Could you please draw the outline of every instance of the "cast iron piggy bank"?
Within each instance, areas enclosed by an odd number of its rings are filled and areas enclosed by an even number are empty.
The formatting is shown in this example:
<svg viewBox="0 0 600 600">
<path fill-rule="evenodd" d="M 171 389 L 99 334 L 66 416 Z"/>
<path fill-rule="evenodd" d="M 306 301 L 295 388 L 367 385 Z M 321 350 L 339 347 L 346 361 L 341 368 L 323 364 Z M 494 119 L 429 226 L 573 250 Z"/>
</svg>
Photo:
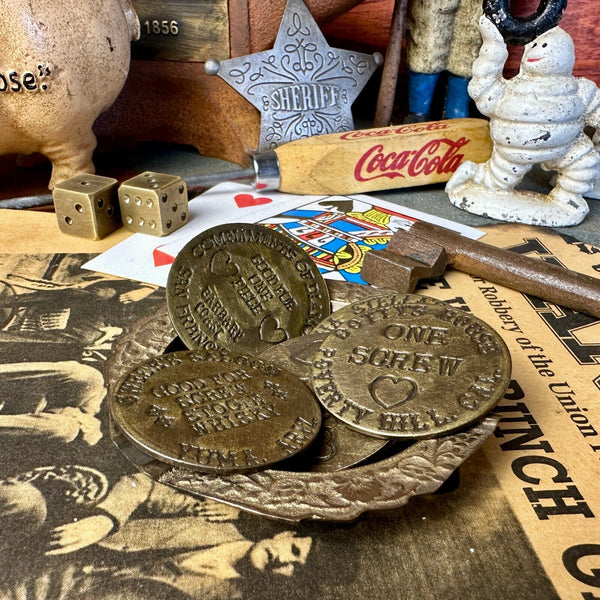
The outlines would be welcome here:
<svg viewBox="0 0 600 600">
<path fill-rule="evenodd" d="M 0 154 L 17 153 L 21 154 L 42 153 L 52 161 L 52 174 L 49 187 L 80 172 L 94 173 L 92 155 L 97 142 L 91 128 L 98 115 L 113 103 L 125 82 L 130 62 L 130 42 L 139 37 L 139 21 L 129 0 L 3 0 L 0 15 L 0 148 Z"/>
</svg>

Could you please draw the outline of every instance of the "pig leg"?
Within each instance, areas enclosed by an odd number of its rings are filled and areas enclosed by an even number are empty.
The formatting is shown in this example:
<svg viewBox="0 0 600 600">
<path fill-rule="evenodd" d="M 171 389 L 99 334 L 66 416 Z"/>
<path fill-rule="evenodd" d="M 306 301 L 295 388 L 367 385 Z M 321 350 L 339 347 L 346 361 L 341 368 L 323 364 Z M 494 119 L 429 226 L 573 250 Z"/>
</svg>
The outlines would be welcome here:
<svg viewBox="0 0 600 600">
<path fill-rule="evenodd" d="M 93 153 L 97 143 L 96 138 L 92 131 L 92 125 L 90 124 L 88 131 L 81 131 L 50 144 L 43 148 L 41 152 L 47 156 L 52 163 L 52 175 L 49 184 L 49 189 L 53 189 L 56 184 L 72 177 L 79 173 L 95 173 L 95 168 L 92 159 Z"/>
</svg>

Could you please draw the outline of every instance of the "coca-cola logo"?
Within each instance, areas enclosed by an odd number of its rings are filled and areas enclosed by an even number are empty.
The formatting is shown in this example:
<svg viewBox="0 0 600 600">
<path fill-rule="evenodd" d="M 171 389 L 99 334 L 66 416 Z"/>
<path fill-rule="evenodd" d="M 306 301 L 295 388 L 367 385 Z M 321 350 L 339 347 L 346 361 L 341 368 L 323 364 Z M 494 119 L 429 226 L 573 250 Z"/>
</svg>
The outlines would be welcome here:
<svg viewBox="0 0 600 600">
<path fill-rule="evenodd" d="M 445 130 L 449 128 L 449 124 L 446 122 L 437 121 L 433 122 L 408 124 L 395 127 L 380 129 L 375 129 L 355 130 L 343 133 L 339 136 L 341 140 L 361 139 L 367 137 L 378 137 L 394 135 L 402 135 L 418 133 L 423 133 L 433 131 Z"/>
<path fill-rule="evenodd" d="M 357 162 L 354 171 L 355 180 L 363 182 L 383 177 L 392 179 L 396 178 L 415 177 L 422 175 L 453 173 L 464 159 L 464 155 L 458 151 L 469 142 L 468 138 L 463 137 L 456 140 L 444 138 L 431 140 L 418 150 L 407 150 L 399 152 L 386 152 L 383 144 L 377 144 L 366 151 Z"/>
</svg>

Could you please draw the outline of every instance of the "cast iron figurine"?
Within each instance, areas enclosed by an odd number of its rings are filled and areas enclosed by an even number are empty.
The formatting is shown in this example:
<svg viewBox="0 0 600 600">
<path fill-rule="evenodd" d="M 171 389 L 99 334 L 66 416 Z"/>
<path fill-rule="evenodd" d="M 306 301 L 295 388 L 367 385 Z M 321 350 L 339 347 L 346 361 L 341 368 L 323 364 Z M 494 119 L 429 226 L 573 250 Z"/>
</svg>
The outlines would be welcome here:
<svg viewBox="0 0 600 600">
<path fill-rule="evenodd" d="M 432 104 L 440 76 L 446 70 L 448 75 L 444 112 L 446 118 L 469 117 L 470 99 L 467 91 L 467 87 L 471 74 L 471 68 L 481 44 L 481 39 L 477 26 L 477 20 L 481 13 L 481 0 L 409 0 L 407 19 L 408 23 L 407 46 L 409 109 L 408 122 L 429 121 L 432 117 Z"/>
<path fill-rule="evenodd" d="M 490 133 L 494 146 L 491 158 L 485 163 L 464 162 L 457 170 L 445 188 L 453 204 L 470 212 L 506 221 L 549 226 L 569 226 L 581 223 L 589 209 L 583 196 L 589 191 L 600 174 L 600 158 L 584 127 L 600 127 L 600 91 L 594 82 L 572 75 L 575 58 L 574 44 L 570 36 L 559 27 L 554 27 L 539 36 L 525 46 L 519 73 L 509 80 L 503 78 L 502 71 L 508 54 L 505 41 L 493 22 L 484 15 L 479 22 L 483 43 L 479 56 L 473 65 L 473 76 L 468 89 L 479 110 L 490 118 Z M 556 185 L 548 195 L 514 190 L 535 163 L 544 169 L 557 171 Z"/>
<path fill-rule="evenodd" d="M 64 0 L 59 3 L 53 0 L 9 0 L 2 2 L 0 13 L 0 90 L 0 154 L 17 153 L 21 154 L 42 153 L 52 161 L 53 171 L 49 187 L 80 172 L 94 173 L 92 154 L 97 143 L 92 127 L 98 115 L 110 106 L 120 92 L 128 73 L 130 60 L 130 41 L 139 38 L 140 24 L 130 0 L 98 0 L 91 2 Z"/>
</svg>

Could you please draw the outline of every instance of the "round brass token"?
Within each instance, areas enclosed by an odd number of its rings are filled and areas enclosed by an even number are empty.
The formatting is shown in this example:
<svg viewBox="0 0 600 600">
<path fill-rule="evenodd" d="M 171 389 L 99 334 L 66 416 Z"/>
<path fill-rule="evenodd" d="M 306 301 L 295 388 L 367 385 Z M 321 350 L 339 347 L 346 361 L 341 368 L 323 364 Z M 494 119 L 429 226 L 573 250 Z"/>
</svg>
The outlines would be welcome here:
<svg viewBox="0 0 600 600">
<path fill-rule="evenodd" d="M 387 314 L 388 309 L 394 312 L 398 311 L 400 306 L 409 305 L 413 307 L 405 309 L 411 314 L 419 314 L 429 304 L 449 306 L 441 300 L 425 295 L 405 293 L 399 293 L 392 290 L 384 290 L 367 286 L 361 286 L 365 291 L 357 292 L 355 288 L 347 287 L 341 288 L 350 292 L 346 299 L 348 304 L 332 313 L 322 320 L 313 330 L 313 335 L 334 332 L 341 320 L 350 319 L 354 316 L 356 311 L 365 314 L 372 312 Z"/>
<path fill-rule="evenodd" d="M 330 316 L 330 333 L 322 344 L 312 366 L 312 387 L 324 407 L 350 426 L 370 435 L 409 439 L 439 436 L 459 429 L 479 419 L 492 409 L 503 395 L 509 383 L 511 364 L 509 352 L 502 338 L 486 323 L 470 314 L 439 301 L 410 304 L 404 297 L 392 294 L 377 297 L 348 306 Z"/>
<path fill-rule="evenodd" d="M 286 464 L 285 468 L 301 471 L 322 472 L 333 472 L 352 467 L 366 461 L 382 450 L 390 441 L 365 435 L 349 427 L 328 412 L 323 417 L 322 427 L 315 441 L 308 450 L 294 460 L 293 464 Z M 308 334 L 287 341 L 272 347 L 261 353 L 260 357 L 288 370 L 301 380 L 311 386 L 311 370 L 314 358 L 327 334 Z"/>
<path fill-rule="evenodd" d="M 110 396 L 110 410 L 116 425 L 131 442 L 143 451 L 164 462 L 193 469 L 218 473 L 255 470 L 293 456 L 307 447 L 316 437 L 321 425 L 321 410 L 311 391 L 293 375 L 268 362 L 248 355 L 219 350 L 207 350 L 176 352 L 152 358 L 131 369 L 116 385 Z"/>
<path fill-rule="evenodd" d="M 178 254 L 169 273 L 167 288 L 167 306 L 175 329 L 188 348 L 221 348 L 252 353 L 259 353 L 272 345 L 308 332 L 330 313 L 329 294 L 321 273 L 306 252 L 285 236 L 264 226 L 251 224 L 228 224 L 211 228 L 191 240 Z"/>
</svg>

